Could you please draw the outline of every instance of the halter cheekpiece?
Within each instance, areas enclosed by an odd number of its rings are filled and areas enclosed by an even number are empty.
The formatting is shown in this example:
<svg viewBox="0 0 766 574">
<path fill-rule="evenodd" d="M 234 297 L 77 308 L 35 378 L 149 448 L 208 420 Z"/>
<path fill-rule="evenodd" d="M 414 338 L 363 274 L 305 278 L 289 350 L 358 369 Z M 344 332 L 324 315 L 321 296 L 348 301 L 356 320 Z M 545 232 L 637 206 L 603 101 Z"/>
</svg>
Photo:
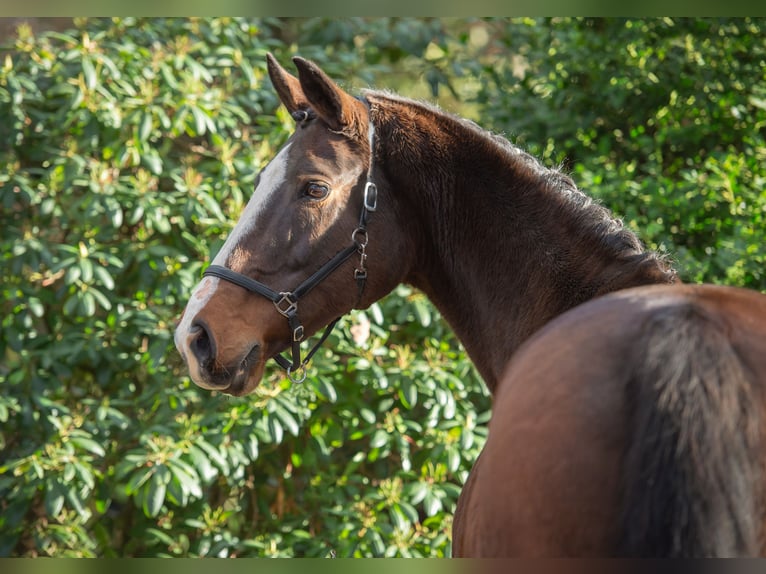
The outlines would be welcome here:
<svg viewBox="0 0 766 574">
<path fill-rule="evenodd" d="M 302 383 L 306 377 L 306 365 L 328 337 L 340 318 L 335 319 L 325 327 L 324 332 L 305 357 L 301 360 L 301 344 L 306 334 L 298 316 L 298 304 L 301 299 L 345 262 L 355 254 L 359 254 L 359 261 L 354 273 L 359 299 L 362 295 L 367 277 L 366 258 L 366 249 L 369 239 L 367 225 L 369 214 L 376 210 L 378 194 L 376 185 L 372 181 L 374 146 L 374 131 L 370 128 L 369 137 L 371 154 L 363 196 L 361 212 L 358 225 L 351 234 L 351 244 L 333 257 L 292 291 L 277 292 L 260 282 L 223 266 L 211 265 L 204 271 L 203 276 L 212 276 L 223 279 L 271 300 L 277 311 L 287 319 L 291 334 L 292 355 L 291 360 L 282 355 L 277 355 L 273 358 L 287 373 L 288 378 L 295 383 Z M 299 122 L 311 120 L 315 117 L 311 110 L 298 110 L 291 115 Z M 366 105 L 370 109 L 369 103 L 360 98 Z"/>
</svg>

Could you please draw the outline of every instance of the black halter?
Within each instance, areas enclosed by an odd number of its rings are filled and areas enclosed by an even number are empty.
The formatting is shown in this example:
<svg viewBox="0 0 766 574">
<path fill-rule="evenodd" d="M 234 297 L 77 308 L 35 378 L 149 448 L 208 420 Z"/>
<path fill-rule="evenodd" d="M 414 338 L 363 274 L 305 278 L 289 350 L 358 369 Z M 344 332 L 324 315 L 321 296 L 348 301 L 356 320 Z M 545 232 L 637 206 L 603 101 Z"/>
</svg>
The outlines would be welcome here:
<svg viewBox="0 0 766 574">
<path fill-rule="evenodd" d="M 256 280 L 219 265 L 211 265 L 204 271 L 203 276 L 213 276 L 223 279 L 271 300 L 279 313 L 286 317 L 291 331 L 292 361 L 281 354 L 273 358 L 286 372 L 291 381 L 298 383 L 303 382 L 306 377 L 305 367 L 321 345 L 328 337 L 340 318 L 340 316 L 327 325 L 321 337 L 301 361 L 301 346 L 305 336 L 304 329 L 298 317 L 298 302 L 302 298 L 356 253 L 360 255 L 359 263 L 354 272 L 358 293 L 358 299 L 361 299 L 367 276 L 366 261 L 366 247 L 368 243 L 367 223 L 369 214 L 377 209 L 377 186 L 371 181 L 373 164 L 372 160 L 374 136 L 371 130 L 370 141 L 371 158 L 364 190 L 363 202 L 358 226 L 351 232 L 351 245 L 339 252 L 292 291 L 278 292 Z M 297 371 L 302 371 L 301 376 L 293 376 Z"/>
</svg>

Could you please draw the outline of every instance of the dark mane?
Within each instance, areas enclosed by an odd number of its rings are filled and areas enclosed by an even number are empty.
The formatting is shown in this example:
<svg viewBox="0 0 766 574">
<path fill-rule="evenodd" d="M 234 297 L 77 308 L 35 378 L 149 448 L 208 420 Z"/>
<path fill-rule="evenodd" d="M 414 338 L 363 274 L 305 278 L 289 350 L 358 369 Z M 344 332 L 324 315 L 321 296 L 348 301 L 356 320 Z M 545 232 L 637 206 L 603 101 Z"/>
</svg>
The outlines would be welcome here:
<svg viewBox="0 0 766 574">
<path fill-rule="evenodd" d="M 592 251 L 594 247 L 603 252 L 606 257 L 617 259 L 623 264 L 628 263 L 645 271 L 651 268 L 652 282 L 670 283 L 677 281 L 677 276 L 666 257 L 646 249 L 639 237 L 608 209 L 579 189 L 571 177 L 559 168 L 545 167 L 540 160 L 511 142 L 502 135 L 486 130 L 473 121 L 449 113 L 432 104 L 402 97 L 393 93 L 377 91 L 367 91 L 364 96 L 376 100 L 384 100 L 416 109 L 418 114 L 427 116 L 451 133 L 462 132 L 461 139 L 467 149 L 480 149 L 482 154 L 489 154 L 505 162 L 513 173 L 522 174 L 539 193 L 545 196 L 545 201 L 540 203 L 540 209 L 548 212 L 547 217 L 554 221 L 568 221 L 567 234 L 571 243 L 581 245 L 585 251 Z"/>
</svg>

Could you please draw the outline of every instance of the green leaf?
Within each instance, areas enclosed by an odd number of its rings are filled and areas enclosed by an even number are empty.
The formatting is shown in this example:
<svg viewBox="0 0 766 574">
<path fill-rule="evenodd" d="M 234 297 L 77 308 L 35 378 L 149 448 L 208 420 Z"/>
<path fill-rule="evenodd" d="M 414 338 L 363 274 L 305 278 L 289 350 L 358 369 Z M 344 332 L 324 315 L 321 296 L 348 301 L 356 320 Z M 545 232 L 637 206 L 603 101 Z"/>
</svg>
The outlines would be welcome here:
<svg viewBox="0 0 766 574">
<path fill-rule="evenodd" d="M 475 441 L 475 437 L 473 431 L 467 428 L 463 428 L 461 433 L 460 442 L 460 446 L 465 452 L 472 447 Z"/>
<path fill-rule="evenodd" d="M 94 66 L 89 58 L 82 58 L 82 65 L 85 82 L 87 89 L 92 91 L 96 85 L 96 72 Z"/>
<path fill-rule="evenodd" d="M 96 306 L 95 301 L 93 294 L 89 291 L 83 292 L 80 296 L 80 302 L 83 316 L 90 317 L 94 315 Z"/>
<path fill-rule="evenodd" d="M 456 405 L 453 394 L 447 394 L 447 399 L 446 403 L 444 407 L 444 418 L 448 420 L 452 420 L 455 416 L 456 409 Z"/>
<path fill-rule="evenodd" d="M 153 121 L 152 114 L 146 111 L 143 115 L 139 131 L 139 137 L 140 141 L 147 141 L 151 134 L 153 126 Z"/>
<path fill-rule="evenodd" d="M 402 403 L 407 409 L 413 408 L 417 403 L 418 395 L 417 386 L 408 378 L 401 380 L 401 387 L 399 390 L 399 396 Z"/>
<path fill-rule="evenodd" d="M 279 421 L 275 416 L 270 416 L 268 422 L 268 428 L 270 433 L 271 439 L 273 443 L 278 444 L 282 442 L 283 434 L 283 428 Z"/>
<path fill-rule="evenodd" d="M 189 491 L 175 475 L 167 485 L 166 495 L 165 496 L 168 501 L 179 506 L 186 506 L 189 499 Z"/>
<path fill-rule="evenodd" d="M 195 466 L 203 481 L 208 482 L 214 478 L 218 474 L 207 455 L 204 451 L 195 445 L 191 445 L 189 448 L 189 453 Z"/>
<path fill-rule="evenodd" d="M 380 448 L 386 445 L 390 442 L 391 438 L 389 434 L 383 429 L 378 429 L 373 435 L 372 439 L 370 441 L 370 448 Z"/>
<path fill-rule="evenodd" d="M 409 491 L 409 503 L 414 504 L 412 505 L 418 504 L 423 501 L 426 496 L 429 492 L 429 487 L 426 483 L 422 482 L 418 482 L 413 484 Z"/>
<path fill-rule="evenodd" d="M 374 303 L 369 308 L 372 315 L 373 322 L 378 325 L 384 325 L 384 316 L 383 312 L 379 303 Z"/>
<path fill-rule="evenodd" d="M 447 466 L 450 472 L 454 473 L 458 470 L 460 465 L 461 459 L 460 453 L 454 448 L 447 448 Z"/>
<path fill-rule="evenodd" d="M 293 436 L 298 436 L 299 432 L 299 426 L 297 422 L 293 416 L 282 406 L 278 406 L 275 411 L 275 414 L 287 429 Z"/>
<path fill-rule="evenodd" d="M 158 515 L 164 503 L 167 485 L 162 476 L 158 473 L 153 473 L 150 480 L 144 486 L 144 497 L 142 507 L 145 515 L 149 517 L 154 517 Z"/>
<path fill-rule="evenodd" d="M 453 483 L 449 482 L 443 482 L 440 486 L 444 494 L 448 497 L 454 500 L 458 499 L 462 491 L 461 487 Z"/>
<path fill-rule="evenodd" d="M 97 288 L 91 287 L 88 292 L 91 294 L 95 301 L 97 301 L 100 307 L 106 310 L 110 310 L 112 306 L 111 302 L 108 297 L 104 294 Z"/>
<path fill-rule="evenodd" d="M 164 544 L 169 547 L 176 544 L 176 540 L 169 534 L 155 528 L 146 528 L 146 534 L 150 536 L 155 538 Z"/>
<path fill-rule="evenodd" d="M 414 309 L 420 323 L 423 327 L 429 327 L 431 324 L 431 309 L 428 303 L 423 299 L 419 297 L 414 300 L 413 303 Z"/>
<path fill-rule="evenodd" d="M 119 228 L 123 223 L 124 215 L 123 210 L 118 206 L 110 209 L 111 219 L 112 226 L 115 228 Z"/>
<path fill-rule="evenodd" d="M 258 457 L 259 451 L 259 442 L 257 437 L 255 434 L 251 434 L 248 438 L 246 445 L 248 455 L 251 461 L 255 461 Z"/>
<path fill-rule="evenodd" d="M 196 135 L 204 135 L 208 124 L 206 115 L 204 111 L 199 108 L 195 106 L 191 106 L 190 108 L 195 121 L 195 127 Z"/>
<path fill-rule="evenodd" d="M 218 449 L 200 437 L 196 442 L 196 446 L 203 450 L 208 456 L 224 474 L 229 474 L 229 465 L 225 458 Z"/>
<path fill-rule="evenodd" d="M 82 281 L 86 283 L 90 283 L 93 277 L 93 264 L 90 259 L 86 258 L 82 258 L 79 263 L 80 269 L 80 277 Z"/>
<path fill-rule="evenodd" d="M 404 512 L 400 504 L 396 502 L 391 508 L 390 515 L 393 526 L 403 532 L 409 531 L 411 526 L 410 521 L 408 517 Z"/>
<path fill-rule="evenodd" d="M 44 500 L 45 511 L 48 517 L 55 518 L 61 511 L 64 504 L 66 492 L 58 479 L 49 479 L 46 483 L 46 490 Z"/>
<path fill-rule="evenodd" d="M 107 269 L 102 265 L 96 265 L 93 270 L 93 272 L 99 281 L 107 290 L 111 291 L 114 287 L 114 279 Z"/>
<path fill-rule="evenodd" d="M 72 463 L 68 462 L 64 466 L 63 474 L 62 474 L 64 482 L 70 483 L 74 479 L 76 472 L 76 467 Z"/>
<path fill-rule="evenodd" d="M 142 467 L 133 473 L 125 487 L 125 493 L 128 495 L 134 495 L 153 475 L 151 468 Z"/>
<path fill-rule="evenodd" d="M 94 489 L 95 485 L 95 480 L 92 468 L 89 464 L 87 465 L 79 461 L 76 461 L 73 463 L 81 480 L 87 487 L 89 491 Z"/>
<path fill-rule="evenodd" d="M 76 295 L 70 295 L 65 301 L 63 307 L 63 313 L 67 316 L 72 317 L 77 315 L 77 309 L 79 305 L 79 297 Z"/>
<path fill-rule="evenodd" d="M 441 500 L 436 494 L 434 490 L 428 490 L 423 501 L 425 511 L 428 516 L 433 516 L 442 510 L 443 505 Z"/>
<path fill-rule="evenodd" d="M 198 498 L 202 497 L 202 490 L 199 478 L 193 468 L 186 465 L 181 461 L 172 459 L 167 462 L 171 472 L 185 490 L 189 492 L 193 497 Z"/>
<path fill-rule="evenodd" d="M 375 423 L 377 419 L 375 413 L 371 410 L 367 408 L 361 408 L 359 412 L 362 419 L 371 425 Z"/>
<path fill-rule="evenodd" d="M 104 447 L 92 439 L 84 437 L 72 436 L 69 441 L 77 446 L 82 449 L 92 453 L 100 457 L 105 455 Z"/>
<path fill-rule="evenodd" d="M 384 542 L 380 534 L 377 530 L 369 530 L 369 537 L 372 547 L 373 555 L 377 557 L 381 557 L 384 555 L 386 547 Z"/>
<path fill-rule="evenodd" d="M 338 395 L 336 390 L 334 386 L 328 381 L 325 378 L 320 376 L 316 380 L 316 386 L 319 393 L 324 397 L 331 403 L 337 402 Z"/>
<path fill-rule="evenodd" d="M 45 312 L 44 306 L 38 297 L 30 297 L 27 302 L 28 307 L 31 313 L 35 316 L 39 318 L 43 316 Z"/>
<path fill-rule="evenodd" d="M 161 175 L 163 167 L 163 163 L 162 160 L 156 152 L 157 151 L 152 150 L 141 155 L 141 160 L 142 164 L 146 166 L 153 174 L 157 175 Z"/>
<path fill-rule="evenodd" d="M 83 501 L 78 490 L 74 484 L 67 484 L 65 487 L 65 495 L 67 500 L 75 511 L 82 516 L 86 517 L 90 515 L 90 511 L 85 508 Z"/>
<path fill-rule="evenodd" d="M 417 524 L 419 521 L 419 516 L 417 510 L 408 502 L 404 501 L 400 501 L 398 504 L 399 508 L 404 514 L 407 518 L 411 524 Z"/>
</svg>

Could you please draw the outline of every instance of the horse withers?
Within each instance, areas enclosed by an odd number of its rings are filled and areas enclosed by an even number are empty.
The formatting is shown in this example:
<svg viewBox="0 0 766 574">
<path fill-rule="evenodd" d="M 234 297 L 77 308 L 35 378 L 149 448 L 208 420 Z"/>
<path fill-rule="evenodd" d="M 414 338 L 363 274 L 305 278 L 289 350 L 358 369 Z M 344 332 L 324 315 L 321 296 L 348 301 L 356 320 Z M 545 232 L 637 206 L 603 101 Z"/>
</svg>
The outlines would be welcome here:
<svg viewBox="0 0 766 574">
<path fill-rule="evenodd" d="M 764 386 L 766 382 L 766 296 L 745 289 L 680 284 L 673 269 L 563 173 L 548 168 L 501 137 L 429 105 L 371 89 L 357 99 L 340 88 L 315 64 L 296 57 L 297 78 L 268 56 L 269 75 L 280 99 L 297 122 L 294 134 L 261 173 L 254 192 L 238 223 L 193 292 L 174 336 L 196 385 L 240 397 L 253 391 L 272 357 L 299 381 L 316 345 L 304 357 L 301 343 L 321 328 L 332 328 L 337 318 L 354 308 L 365 308 L 405 281 L 426 293 L 455 331 L 494 397 L 488 440 L 460 496 L 453 526 L 453 554 L 459 556 L 732 556 L 764 554 Z"/>
</svg>

